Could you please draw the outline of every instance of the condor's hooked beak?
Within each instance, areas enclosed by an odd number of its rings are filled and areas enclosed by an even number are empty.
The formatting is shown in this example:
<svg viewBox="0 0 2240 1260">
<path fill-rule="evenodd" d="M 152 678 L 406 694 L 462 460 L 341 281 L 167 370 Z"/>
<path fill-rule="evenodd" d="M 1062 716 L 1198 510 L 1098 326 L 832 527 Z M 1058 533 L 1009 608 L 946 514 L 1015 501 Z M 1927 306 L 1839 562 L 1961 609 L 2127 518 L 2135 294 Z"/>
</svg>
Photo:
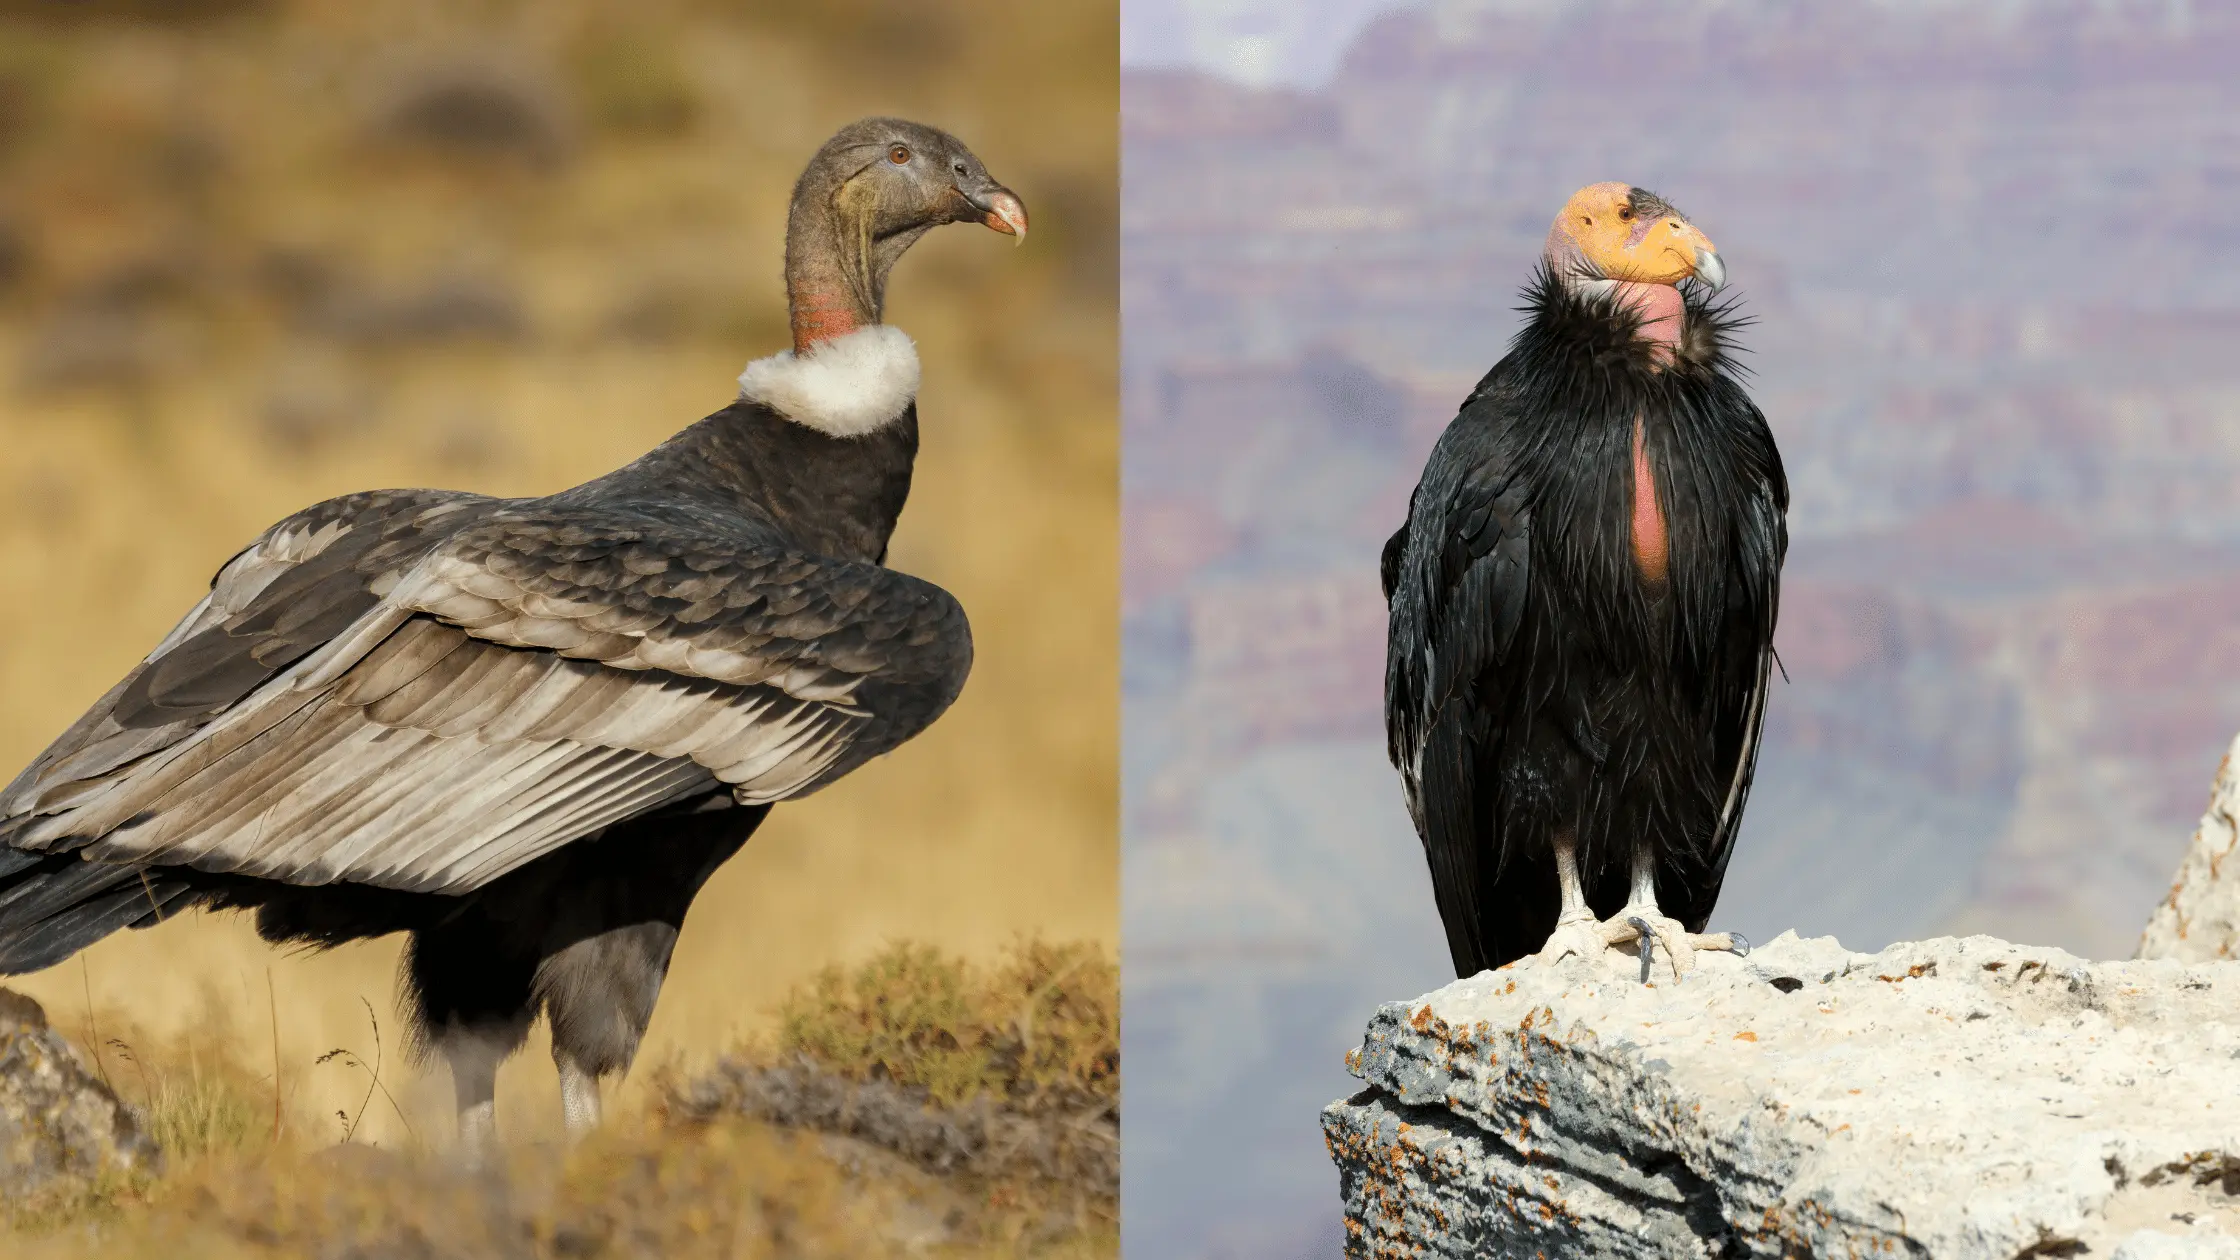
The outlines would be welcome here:
<svg viewBox="0 0 2240 1260">
<path fill-rule="evenodd" d="M 1651 225 L 1637 240 L 1626 244 L 1603 261 L 1605 274 L 1614 279 L 1674 284 L 1690 277 L 1717 291 L 1726 281 L 1725 267 L 1711 241 L 1700 229 L 1675 215 L 1667 215 Z"/>
<path fill-rule="evenodd" d="M 1718 254 L 1706 244 L 1694 254 L 1695 278 L 1714 292 L 1724 287 L 1726 280 L 1725 268 Z"/>
<path fill-rule="evenodd" d="M 959 190 L 973 207 L 982 212 L 981 221 L 992 230 L 1015 236 L 1015 244 L 1023 244 L 1028 232 L 1028 216 L 1024 205 L 1016 195 L 1000 186 L 991 184 L 982 191 Z"/>
</svg>

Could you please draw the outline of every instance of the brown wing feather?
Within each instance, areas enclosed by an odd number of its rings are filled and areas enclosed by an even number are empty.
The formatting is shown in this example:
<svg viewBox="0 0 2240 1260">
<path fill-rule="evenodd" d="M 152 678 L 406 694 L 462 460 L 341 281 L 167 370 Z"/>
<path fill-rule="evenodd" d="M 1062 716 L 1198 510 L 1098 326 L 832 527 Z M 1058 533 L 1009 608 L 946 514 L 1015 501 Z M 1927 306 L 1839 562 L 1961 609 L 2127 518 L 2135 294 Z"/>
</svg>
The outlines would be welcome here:
<svg viewBox="0 0 2240 1260">
<path fill-rule="evenodd" d="M 213 594 L 107 702 L 152 725 L 131 728 L 107 712 L 72 749 L 50 750 L 0 802 L 18 848 L 80 847 L 91 860 L 187 865 L 309 884 L 345 880 L 418 891 L 461 892 L 600 827 L 726 785 L 748 803 L 800 795 L 917 732 L 956 696 L 971 656 L 961 612 L 939 589 L 876 566 L 836 562 L 771 547 L 728 548 L 628 521 L 530 515 L 517 509 L 452 516 L 450 536 L 405 547 L 406 529 L 284 523 L 222 573 Z"/>
<path fill-rule="evenodd" d="M 293 619 L 287 633 L 274 637 L 276 625 L 292 605 L 370 608 L 377 600 L 370 590 L 384 575 L 423 554 L 475 515 L 492 510 L 499 501 L 453 491 L 370 491 L 329 500 L 279 522 L 220 569 L 209 593 L 151 652 L 0 793 L 0 835 L 8 818 L 49 812 L 91 792 L 110 776 L 184 741 L 257 688 L 302 651 L 303 644 L 286 636 L 302 629 Z"/>
</svg>

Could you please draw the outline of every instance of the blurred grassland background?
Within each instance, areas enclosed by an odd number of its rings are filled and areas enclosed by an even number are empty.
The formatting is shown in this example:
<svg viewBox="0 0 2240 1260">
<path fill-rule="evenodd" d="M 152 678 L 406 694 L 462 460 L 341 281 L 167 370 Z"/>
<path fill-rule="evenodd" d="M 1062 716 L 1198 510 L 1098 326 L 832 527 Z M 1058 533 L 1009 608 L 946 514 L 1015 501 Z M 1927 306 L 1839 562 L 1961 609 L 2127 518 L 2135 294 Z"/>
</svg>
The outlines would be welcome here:
<svg viewBox="0 0 2240 1260">
<path fill-rule="evenodd" d="M 889 562 L 954 591 L 972 616 L 978 663 L 960 702 L 923 737 L 812 800 L 782 807 L 696 903 L 623 1109 L 660 1063 L 688 1072 L 769 1025 L 779 998 L 823 968 L 907 938 L 983 960 L 1023 934 L 1116 945 L 1116 18 L 1111 4 L 1022 0 L 605 0 L 0 0 L 0 761 L 11 775 L 154 644 L 231 554 L 284 513 L 354 488 L 435 485 L 509 495 L 547 494 L 612 469 L 730 400 L 741 364 L 787 344 L 780 247 L 790 182 L 825 135 L 860 115 L 898 113 L 953 130 L 1028 204 L 1035 228 L 1024 248 L 969 226 L 933 233 L 896 271 L 887 316 L 920 342 L 924 452 Z M 240 918 L 197 916 L 109 939 L 68 964 L 19 982 L 81 1046 L 130 1036 L 278 1076 L 289 1127 L 328 1142 L 355 1116 L 357 1142 L 450 1141 L 448 1079 L 402 1065 L 392 987 L 398 939 L 311 956 L 276 954 Z M 541 1035 L 500 1075 L 500 1129 L 517 1140 L 558 1135 L 555 1075 Z M 372 1054 L 376 1017 L 397 1106 L 361 1106 L 367 1076 L 327 1050 Z M 103 1067 L 130 1099 L 134 1069 L 119 1046 L 102 1046 Z"/>
</svg>

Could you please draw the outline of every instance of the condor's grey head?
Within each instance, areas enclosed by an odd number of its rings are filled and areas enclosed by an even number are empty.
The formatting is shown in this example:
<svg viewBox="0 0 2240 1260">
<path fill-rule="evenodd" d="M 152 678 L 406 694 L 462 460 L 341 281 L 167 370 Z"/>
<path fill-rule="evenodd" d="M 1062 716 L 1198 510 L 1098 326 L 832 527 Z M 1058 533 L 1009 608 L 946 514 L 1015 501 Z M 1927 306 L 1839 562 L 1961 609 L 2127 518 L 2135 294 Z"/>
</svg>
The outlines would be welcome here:
<svg viewBox="0 0 2240 1260">
<path fill-rule="evenodd" d="M 841 128 L 811 159 L 795 187 L 788 222 L 787 274 L 796 351 L 804 351 L 813 343 L 880 320 L 887 277 L 895 263 L 926 232 L 948 223 L 979 223 L 1024 242 L 1029 218 L 1019 197 L 994 179 L 978 156 L 952 135 L 931 126 L 895 118 L 868 118 Z"/>
</svg>

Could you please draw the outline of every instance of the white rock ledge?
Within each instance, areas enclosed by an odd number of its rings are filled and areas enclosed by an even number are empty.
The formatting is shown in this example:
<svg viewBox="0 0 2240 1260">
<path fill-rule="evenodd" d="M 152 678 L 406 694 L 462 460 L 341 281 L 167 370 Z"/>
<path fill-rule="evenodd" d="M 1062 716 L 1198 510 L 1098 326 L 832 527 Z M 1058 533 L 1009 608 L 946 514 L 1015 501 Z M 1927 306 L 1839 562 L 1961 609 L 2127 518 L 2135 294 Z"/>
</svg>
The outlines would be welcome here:
<svg viewBox="0 0 2240 1260">
<path fill-rule="evenodd" d="M 1835 1257 L 2240 1259 L 2240 962 L 2085 962 L 2061 951 L 1976 937 L 1904 943 L 1870 956 L 1786 933 L 1746 958 L 1707 953 L 1684 985 L 1661 976 L 1644 988 L 1629 954 L 1491 971 L 1378 1012 L 1348 1065 L 1367 1087 L 1322 1114 L 1346 1210 L 1349 1257 Z"/>
<path fill-rule="evenodd" d="M 2142 936 L 2137 956 L 2194 962 L 2240 958 L 2240 861 L 2234 858 L 2240 847 L 2240 737 L 2236 737 L 2218 768 L 2208 806 L 2190 842 L 2168 895 L 2152 914 Z"/>
</svg>

